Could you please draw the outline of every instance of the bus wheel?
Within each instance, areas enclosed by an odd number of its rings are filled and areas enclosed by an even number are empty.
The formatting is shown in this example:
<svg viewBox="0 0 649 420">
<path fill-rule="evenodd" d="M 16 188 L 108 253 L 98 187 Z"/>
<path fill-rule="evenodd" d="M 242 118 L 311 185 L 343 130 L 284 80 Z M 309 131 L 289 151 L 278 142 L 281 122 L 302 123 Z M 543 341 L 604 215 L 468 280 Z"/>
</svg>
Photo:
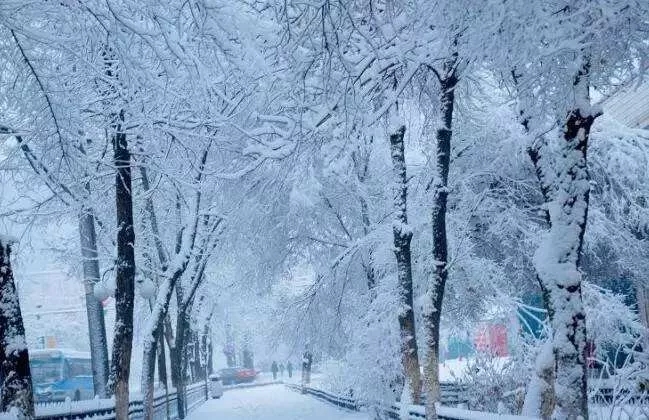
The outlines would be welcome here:
<svg viewBox="0 0 649 420">
<path fill-rule="evenodd" d="M 76 401 L 80 401 L 81 399 L 81 395 L 80 390 L 76 390 L 74 394 L 74 399 L 72 400 Z"/>
</svg>

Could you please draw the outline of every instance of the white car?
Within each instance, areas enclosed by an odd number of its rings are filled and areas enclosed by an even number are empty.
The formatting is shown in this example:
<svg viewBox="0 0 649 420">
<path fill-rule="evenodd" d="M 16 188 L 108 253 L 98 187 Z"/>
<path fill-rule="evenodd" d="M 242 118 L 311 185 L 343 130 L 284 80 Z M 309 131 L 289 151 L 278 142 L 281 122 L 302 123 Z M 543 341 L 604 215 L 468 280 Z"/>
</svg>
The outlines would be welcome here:
<svg viewBox="0 0 649 420">
<path fill-rule="evenodd" d="M 223 387 L 220 376 L 213 374 L 209 376 L 209 392 L 210 398 L 216 399 L 221 397 L 223 394 Z"/>
</svg>

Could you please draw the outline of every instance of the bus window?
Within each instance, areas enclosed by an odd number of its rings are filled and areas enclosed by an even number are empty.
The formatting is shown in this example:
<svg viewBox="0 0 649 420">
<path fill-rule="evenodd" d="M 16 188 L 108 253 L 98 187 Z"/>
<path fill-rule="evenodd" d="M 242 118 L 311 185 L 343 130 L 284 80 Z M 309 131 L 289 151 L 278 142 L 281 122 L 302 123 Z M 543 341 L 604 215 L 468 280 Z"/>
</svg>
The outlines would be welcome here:
<svg viewBox="0 0 649 420">
<path fill-rule="evenodd" d="M 92 374 L 91 359 L 67 359 L 68 365 L 68 370 L 67 377 L 72 378 L 78 376 L 91 376 Z"/>
<path fill-rule="evenodd" d="M 42 384 L 55 382 L 62 379 L 62 359 L 32 359 L 30 362 L 30 366 L 32 377 L 33 384 Z"/>
</svg>

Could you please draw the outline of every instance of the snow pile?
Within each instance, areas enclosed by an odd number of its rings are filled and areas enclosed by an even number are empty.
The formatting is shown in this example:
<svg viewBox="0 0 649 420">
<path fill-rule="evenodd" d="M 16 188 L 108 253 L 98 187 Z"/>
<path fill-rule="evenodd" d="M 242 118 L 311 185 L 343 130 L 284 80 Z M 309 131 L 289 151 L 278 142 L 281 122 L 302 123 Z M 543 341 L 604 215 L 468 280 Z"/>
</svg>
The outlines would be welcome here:
<svg viewBox="0 0 649 420">
<path fill-rule="evenodd" d="M 17 409 L 13 408 L 11 412 L 0 412 L 0 420 L 18 420 L 19 418 Z"/>
</svg>

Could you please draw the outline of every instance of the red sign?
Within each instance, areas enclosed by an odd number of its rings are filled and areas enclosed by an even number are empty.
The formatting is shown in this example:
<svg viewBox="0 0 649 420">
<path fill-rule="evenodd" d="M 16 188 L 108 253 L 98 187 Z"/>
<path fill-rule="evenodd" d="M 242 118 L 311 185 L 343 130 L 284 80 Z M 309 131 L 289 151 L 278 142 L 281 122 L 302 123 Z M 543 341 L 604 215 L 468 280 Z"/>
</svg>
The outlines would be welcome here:
<svg viewBox="0 0 649 420">
<path fill-rule="evenodd" d="M 507 329 L 505 325 L 501 324 L 480 324 L 476 333 L 474 340 L 474 344 L 477 351 L 489 353 L 494 356 L 503 357 L 508 355 L 507 336 Z"/>
</svg>

